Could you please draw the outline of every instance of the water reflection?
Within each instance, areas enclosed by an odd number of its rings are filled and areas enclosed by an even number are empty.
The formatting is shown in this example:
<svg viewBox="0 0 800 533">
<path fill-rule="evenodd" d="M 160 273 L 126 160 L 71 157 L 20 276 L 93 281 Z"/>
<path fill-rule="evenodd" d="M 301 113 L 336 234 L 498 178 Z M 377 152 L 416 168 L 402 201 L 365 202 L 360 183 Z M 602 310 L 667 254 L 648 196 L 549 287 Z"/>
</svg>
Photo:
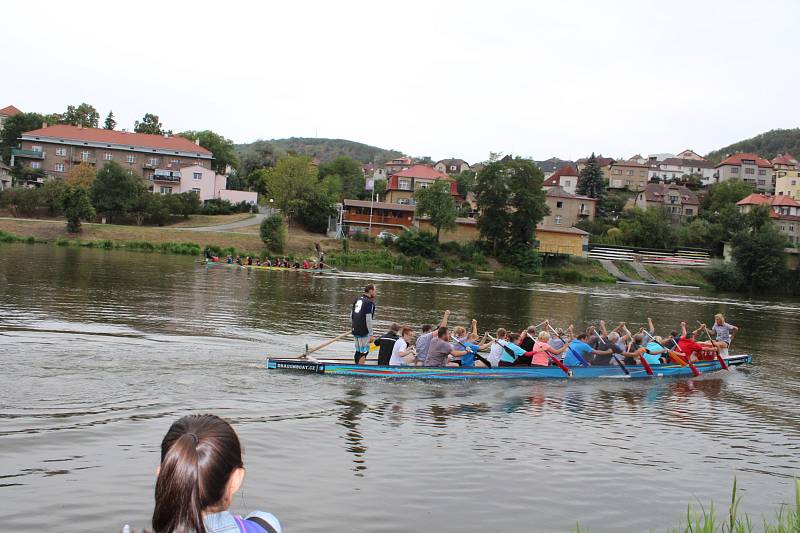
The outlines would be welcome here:
<svg viewBox="0 0 800 533">
<path fill-rule="evenodd" d="M 367 468 L 365 455 L 367 448 L 364 442 L 364 437 L 359 428 L 362 415 L 367 406 L 362 400 L 365 394 L 363 387 L 359 386 L 347 387 L 344 398 L 336 401 L 336 405 L 342 407 L 338 415 L 338 424 L 345 428 L 346 431 L 344 437 L 346 444 L 346 451 L 353 455 L 354 471 L 355 476 L 362 477 Z"/>
</svg>

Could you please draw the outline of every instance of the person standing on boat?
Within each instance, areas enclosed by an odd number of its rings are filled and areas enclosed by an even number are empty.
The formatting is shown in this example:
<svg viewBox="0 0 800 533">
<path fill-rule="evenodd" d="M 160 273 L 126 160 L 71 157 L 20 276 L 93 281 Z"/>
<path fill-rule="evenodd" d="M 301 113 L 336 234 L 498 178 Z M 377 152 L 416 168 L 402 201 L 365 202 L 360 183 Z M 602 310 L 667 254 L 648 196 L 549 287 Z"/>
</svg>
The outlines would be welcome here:
<svg viewBox="0 0 800 533">
<path fill-rule="evenodd" d="M 410 345 L 412 338 L 412 328 L 405 326 L 400 328 L 400 335 L 394 344 L 390 358 L 389 363 L 390 366 L 407 366 L 411 365 L 415 362 L 416 356 L 415 347 Z"/>
<path fill-rule="evenodd" d="M 710 331 L 711 335 L 714 339 L 714 344 L 719 350 L 721 355 L 727 355 L 727 349 L 738 331 L 738 327 L 727 323 L 723 314 L 719 313 L 714 316 L 715 321 Z"/>
<path fill-rule="evenodd" d="M 373 321 L 376 307 L 374 302 L 376 295 L 376 290 L 374 284 L 368 284 L 364 290 L 364 294 L 353 303 L 351 311 L 351 318 L 352 332 L 355 342 L 355 351 L 354 358 L 355 364 L 365 364 L 367 356 L 369 352 L 370 345 L 373 340 Z"/>
</svg>

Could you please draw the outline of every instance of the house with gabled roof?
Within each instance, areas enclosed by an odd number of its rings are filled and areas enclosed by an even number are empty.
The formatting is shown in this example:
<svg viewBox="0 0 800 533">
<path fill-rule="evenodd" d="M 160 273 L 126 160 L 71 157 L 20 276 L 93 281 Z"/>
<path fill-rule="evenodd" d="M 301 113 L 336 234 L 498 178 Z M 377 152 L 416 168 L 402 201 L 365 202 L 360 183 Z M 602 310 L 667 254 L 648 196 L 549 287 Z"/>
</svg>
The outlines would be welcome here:
<svg viewBox="0 0 800 533">
<path fill-rule="evenodd" d="M 460 173 L 471 169 L 469 164 L 462 159 L 451 158 L 449 159 L 444 159 L 437 162 L 433 167 L 440 172 L 452 175 L 456 175 Z"/>
<path fill-rule="evenodd" d="M 671 184 L 654 184 L 652 183 L 647 185 L 645 189 L 637 195 L 635 202 L 635 206 L 641 209 L 647 209 L 651 207 L 663 207 L 669 215 L 675 218 L 682 219 L 692 216 L 696 216 L 699 212 L 700 203 L 696 193 L 681 185 Z"/>
<path fill-rule="evenodd" d="M 690 149 L 687 149 L 676 155 L 677 158 L 682 159 L 700 161 L 706 161 L 706 159 Z"/>
<path fill-rule="evenodd" d="M 458 192 L 456 181 L 450 176 L 437 170 L 431 166 L 425 165 L 415 165 L 404 170 L 396 172 L 389 177 L 386 192 L 385 202 L 389 203 L 414 204 L 414 193 L 421 188 L 425 188 L 437 181 L 446 181 L 449 185 L 450 193 L 458 203 L 461 200 Z"/>
<path fill-rule="evenodd" d="M 4 123 L 7 119 L 18 114 L 22 113 L 22 111 L 12 105 L 8 105 L 0 110 L 0 131 L 2 131 Z"/>
<path fill-rule="evenodd" d="M 771 162 L 753 153 L 737 153 L 726 158 L 714 167 L 715 169 L 714 180 L 717 182 L 723 182 L 732 179 L 737 179 L 753 185 L 759 191 L 766 192 L 770 192 L 774 190 L 772 177 L 773 166 Z"/>
<path fill-rule="evenodd" d="M 555 186 L 548 189 L 545 194 L 545 200 L 550 212 L 541 222 L 544 226 L 572 227 L 582 220 L 593 220 L 595 215 L 597 199 L 577 195 L 567 192 L 563 188 Z"/>
<path fill-rule="evenodd" d="M 395 173 L 409 168 L 411 167 L 413 163 L 411 157 L 402 156 L 401 157 L 395 158 L 389 161 L 384 164 L 384 168 L 388 177 Z"/>
<path fill-rule="evenodd" d="M 570 164 L 565 164 L 549 176 L 543 181 L 543 188 L 546 190 L 556 186 L 571 194 L 576 194 L 576 188 L 578 180 L 578 172 L 576 168 Z"/>
<path fill-rule="evenodd" d="M 789 154 L 780 154 L 770 162 L 773 164 L 773 172 L 775 184 L 775 194 L 778 196 L 788 196 L 796 200 L 800 200 L 800 165 L 796 159 Z"/>
<path fill-rule="evenodd" d="M 762 205 L 767 205 L 770 209 L 770 216 L 773 222 L 782 234 L 786 236 L 793 247 L 800 247 L 800 202 L 786 195 L 780 196 L 774 196 L 757 193 L 753 193 L 736 203 L 740 212 L 745 213 L 749 213 L 755 206 Z"/>
<path fill-rule="evenodd" d="M 608 171 L 608 189 L 626 189 L 632 191 L 639 191 L 644 189 L 648 182 L 649 166 L 630 160 L 628 161 L 616 161 L 610 164 Z"/>
</svg>

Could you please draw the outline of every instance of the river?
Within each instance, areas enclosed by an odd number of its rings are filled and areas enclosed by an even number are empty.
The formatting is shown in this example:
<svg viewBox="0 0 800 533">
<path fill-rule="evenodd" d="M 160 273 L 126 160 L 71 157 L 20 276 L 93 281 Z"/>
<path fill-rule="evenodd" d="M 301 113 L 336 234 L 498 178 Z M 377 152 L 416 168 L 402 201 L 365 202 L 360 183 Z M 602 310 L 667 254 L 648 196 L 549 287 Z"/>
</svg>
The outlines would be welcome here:
<svg viewBox="0 0 800 533">
<path fill-rule="evenodd" d="M 268 510 L 279 516 L 286 531 L 568 531 L 578 523 L 597 532 L 660 530 L 679 524 L 688 504 L 713 501 L 724 511 L 736 476 L 746 512 L 771 515 L 779 504 L 793 500 L 792 476 L 797 475 L 800 439 L 799 301 L 788 299 L 709 295 L 696 291 L 610 286 L 517 285 L 469 280 L 344 273 L 328 275 L 207 268 L 190 257 L 52 246 L 0 244 L 0 499 L 0 530 L 26 532 L 46 530 L 118 531 L 121 525 L 149 526 L 160 441 L 172 421 L 189 412 L 213 412 L 231 420 L 244 442 L 246 472 L 244 487 L 233 503 L 235 511 Z M 477 318 L 481 331 L 506 326 L 517 330 L 547 318 L 560 325 L 625 321 L 638 327 L 651 315 L 660 331 L 722 311 L 742 329 L 732 351 L 754 353 L 755 365 L 693 380 L 553 382 L 399 382 L 265 371 L 265 356 L 292 356 L 348 329 L 349 306 L 367 281 L 378 284 L 378 330 L 383 332 L 391 321 L 411 324 L 436 323 L 444 309 L 452 309 L 452 325 Z M 348 357 L 353 351 L 345 341 L 321 353 Z"/>
</svg>

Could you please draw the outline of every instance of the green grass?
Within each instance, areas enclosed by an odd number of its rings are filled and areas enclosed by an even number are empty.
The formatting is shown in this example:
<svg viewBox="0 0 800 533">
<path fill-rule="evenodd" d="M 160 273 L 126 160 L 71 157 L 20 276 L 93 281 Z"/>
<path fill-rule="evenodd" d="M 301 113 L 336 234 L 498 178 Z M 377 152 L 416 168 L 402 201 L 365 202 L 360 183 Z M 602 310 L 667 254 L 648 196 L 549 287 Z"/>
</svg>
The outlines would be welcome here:
<svg viewBox="0 0 800 533">
<path fill-rule="evenodd" d="M 569 257 L 559 264 L 555 265 L 547 266 L 543 268 L 543 281 L 551 282 L 570 283 L 615 283 L 617 279 L 608 274 L 598 261 L 590 259 L 574 257 Z"/>
<path fill-rule="evenodd" d="M 672 268 L 652 266 L 648 264 L 646 267 L 657 279 L 673 284 L 680 285 L 687 285 L 696 286 L 705 289 L 713 289 L 713 286 L 707 281 L 703 275 L 703 270 L 694 268 Z"/>
<path fill-rule="evenodd" d="M 613 261 L 613 264 L 619 268 L 622 273 L 628 277 L 636 281 L 641 281 L 642 277 L 638 274 L 629 261 Z"/>
</svg>

